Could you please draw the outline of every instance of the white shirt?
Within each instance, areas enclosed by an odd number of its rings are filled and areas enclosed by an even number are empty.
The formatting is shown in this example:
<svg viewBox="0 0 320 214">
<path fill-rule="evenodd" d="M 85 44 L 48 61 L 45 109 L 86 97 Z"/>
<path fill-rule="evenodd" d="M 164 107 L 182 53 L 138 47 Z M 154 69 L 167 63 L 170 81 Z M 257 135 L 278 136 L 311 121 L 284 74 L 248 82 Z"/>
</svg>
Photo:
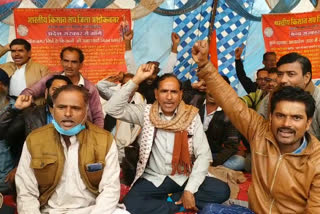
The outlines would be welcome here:
<svg viewBox="0 0 320 214">
<path fill-rule="evenodd" d="M 77 85 L 80 86 L 84 86 L 84 79 L 82 75 L 80 74 L 79 73 L 80 77 L 79 81 Z M 65 77 L 65 72 L 64 72 L 60 75 L 64 75 Z"/>
<path fill-rule="evenodd" d="M 26 68 L 26 64 L 25 64 L 18 68 L 17 69 L 11 77 L 10 80 L 9 95 L 14 96 L 19 96 L 22 91 L 27 87 L 26 84 L 25 74 Z"/>
<path fill-rule="evenodd" d="M 30 167 L 31 157 L 25 142 L 15 179 L 17 190 L 17 206 L 19 214 L 45 214 L 71 214 L 96 214 L 127 213 L 129 212 L 116 209 L 120 195 L 120 185 L 119 176 L 120 170 L 115 142 L 113 142 L 107 155 L 105 158 L 105 165 L 103 174 L 99 186 L 99 194 L 97 197 L 88 190 L 81 178 L 78 166 L 78 158 L 79 142 L 74 135 L 70 139 L 71 145 L 67 148 L 62 136 L 60 139 L 64 149 L 65 161 L 64 169 L 60 180 L 53 194 L 49 199 L 47 204 L 40 210 L 40 205 L 38 200 L 39 196 L 38 184 L 32 169 Z"/>
<path fill-rule="evenodd" d="M 212 119 L 215 112 L 218 111 L 222 111 L 221 107 L 217 107 L 217 109 L 216 110 L 211 112 L 212 113 L 207 114 L 206 103 L 203 104 L 205 104 L 204 111 L 203 125 L 204 131 L 208 131 L 207 130 Z"/>
</svg>

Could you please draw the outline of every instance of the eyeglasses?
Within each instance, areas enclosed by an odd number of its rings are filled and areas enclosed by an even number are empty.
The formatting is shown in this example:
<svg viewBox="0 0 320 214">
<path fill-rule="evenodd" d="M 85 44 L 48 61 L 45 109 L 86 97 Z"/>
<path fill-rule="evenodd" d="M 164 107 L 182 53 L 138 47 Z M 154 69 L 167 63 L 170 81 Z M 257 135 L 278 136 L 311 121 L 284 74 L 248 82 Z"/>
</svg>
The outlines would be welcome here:
<svg viewBox="0 0 320 214">
<path fill-rule="evenodd" d="M 265 81 L 269 83 L 272 82 L 277 82 L 277 80 L 275 79 L 269 78 L 265 78 L 266 80 Z"/>
<path fill-rule="evenodd" d="M 257 78 L 257 81 L 266 81 L 270 78 L 264 77 L 266 78 Z"/>
</svg>

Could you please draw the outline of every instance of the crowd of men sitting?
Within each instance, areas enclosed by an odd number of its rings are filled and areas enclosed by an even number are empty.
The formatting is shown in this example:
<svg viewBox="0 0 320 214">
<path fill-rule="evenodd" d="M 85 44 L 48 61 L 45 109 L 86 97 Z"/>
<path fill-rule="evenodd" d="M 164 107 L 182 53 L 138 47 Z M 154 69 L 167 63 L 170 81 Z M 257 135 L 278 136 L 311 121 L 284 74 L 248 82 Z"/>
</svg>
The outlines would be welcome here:
<svg viewBox="0 0 320 214">
<path fill-rule="evenodd" d="M 172 48 L 167 65 L 161 71 L 158 62 L 150 61 L 137 67 L 130 47 L 134 32 L 130 31 L 124 35 L 125 55 L 128 71 L 102 80 L 95 85 L 81 75 L 81 69 L 86 59 L 81 49 L 69 46 L 62 49 L 60 55 L 62 71 L 58 73 L 49 72 L 47 67 L 31 60 L 31 46 L 25 39 L 15 39 L 9 45 L 0 47 L 0 57 L 10 50 L 13 61 L 0 65 L 0 193 L 16 195 L 18 214 L 38 213 L 59 214 L 111 213 L 164 214 L 188 211 L 198 211 L 204 214 L 217 213 L 223 209 L 233 213 L 320 213 L 320 169 L 316 163 L 320 163 L 320 114 L 318 108 L 320 97 L 319 88 L 313 84 L 311 65 L 309 59 L 297 53 L 288 53 L 276 61 L 276 52 L 266 52 L 263 57 L 264 68 L 257 70 L 256 83 L 247 77 L 241 60 L 242 48 L 235 49 L 235 62 L 238 79 L 248 94 L 239 98 L 226 76 L 221 76 L 208 58 L 208 42 L 197 41 L 192 49 L 193 60 L 198 64 L 198 81 L 193 83 L 189 81 L 183 83 L 172 73 L 177 57 L 177 48 L 181 38 L 172 32 Z M 230 191 L 229 185 L 208 172 L 208 167 L 221 165 L 229 169 L 252 172 L 253 181 L 249 191 L 249 208 L 219 205 L 229 199 Z M 121 182 L 132 187 L 120 204 L 120 172 L 122 168 L 123 177 Z M 2 210 L 10 213 L 10 208 L 3 205 Z M 239 150 L 241 142 L 246 150 Z"/>
</svg>

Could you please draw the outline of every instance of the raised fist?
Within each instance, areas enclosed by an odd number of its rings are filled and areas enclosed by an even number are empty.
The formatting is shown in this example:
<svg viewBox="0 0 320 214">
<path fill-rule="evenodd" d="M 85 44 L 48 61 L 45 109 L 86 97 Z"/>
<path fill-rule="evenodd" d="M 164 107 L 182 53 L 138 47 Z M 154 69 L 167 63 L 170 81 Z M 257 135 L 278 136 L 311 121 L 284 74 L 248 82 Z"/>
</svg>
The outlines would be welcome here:
<svg viewBox="0 0 320 214">
<path fill-rule="evenodd" d="M 26 95 L 19 95 L 16 101 L 14 106 L 15 106 L 16 109 L 22 110 L 30 106 L 32 102 L 32 96 Z"/>
<path fill-rule="evenodd" d="M 177 33 L 173 32 L 172 32 L 171 36 L 172 44 L 174 45 L 178 45 L 180 42 L 180 38 Z"/>
<path fill-rule="evenodd" d="M 243 51 L 243 47 L 239 47 L 235 49 L 235 59 L 237 60 L 241 59 L 241 56 Z"/>
<path fill-rule="evenodd" d="M 150 63 L 146 64 L 142 64 L 138 69 L 135 76 L 134 76 L 132 80 L 137 84 L 139 85 L 141 82 L 147 79 L 153 75 L 155 69 L 155 65 L 153 63 Z"/>
<path fill-rule="evenodd" d="M 208 63 L 208 59 L 209 47 L 208 42 L 204 40 L 199 40 L 201 41 L 197 41 L 194 45 L 191 52 L 192 52 L 192 56 L 194 60 L 198 65 L 198 67 L 201 67 Z"/>
</svg>

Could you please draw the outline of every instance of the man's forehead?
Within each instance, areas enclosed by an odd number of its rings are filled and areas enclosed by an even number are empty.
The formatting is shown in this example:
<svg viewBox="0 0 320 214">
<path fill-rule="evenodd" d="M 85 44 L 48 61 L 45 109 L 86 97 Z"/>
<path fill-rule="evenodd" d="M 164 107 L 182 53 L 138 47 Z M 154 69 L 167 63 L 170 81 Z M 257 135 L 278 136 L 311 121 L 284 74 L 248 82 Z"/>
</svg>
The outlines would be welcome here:
<svg viewBox="0 0 320 214">
<path fill-rule="evenodd" d="M 274 112 L 279 112 L 288 114 L 293 115 L 306 115 L 306 106 L 303 102 L 295 101 L 286 100 L 282 100 L 277 103 L 276 103 Z"/>
<path fill-rule="evenodd" d="M 178 80 L 173 77 L 169 77 L 163 80 L 159 83 L 159 89 L 166 88 L 171 87 L 169 88 L 174 88 L 178 90 L 180 90 L 180 85 Z"/>
<path fill-rule="evenodd" d="M 258 70 L 257 76 L 267 76 L 268 75 L 268 71 L 266 70 L 260 70 L 259 72 Z"/>
<path fill-rule="evenodd" d="M 70 99 L 71 98 L 75 98 L 71 100 L 75 101 L 73 100 L 83 100 L 84 102 L 84 98 L 81 92 L 74 90 L 63 90 L 65 91 L 61 91 L 57 97 L 56 100 L 63 101 L 68 101 L 69 103 Z"/>
<path fill-rule="evenodd" d="M 299 62 L 295 61 L 296 62 L 281 64 L 283 65 L 278 66 L 278 71 L 283 72 L 288 72 L 293 71 L 298 72 L 302 72 L 302 66 Z"/>
<path fill-rule="evenodd" d="M 72 51 L 66 50 L 65 52 L 64 50 L 63 57 L 62 55 L 63 59 L 69 58 L 76 59 L 78 61 L 80 61 L 80 56 L 78 52 L 76 51 Z"/>
<path fill-rule="evenodd" d="M 10 49 L 13 50 L 26 50 L 24 45 L 20 44 L 15 44 L 17 45 L 12 45 Z"/>
<path fill-rule="evenodd" d="M 275 60 L 276 59 L 276 55 L 272 54 L 270 54 L 266 56 L 266 60 Z"/>
<path fill-rule="evenodd" d="M 60 79 L 57 79 L 53 80 L 53 81 L 50 88 L 54 87 L 59 86 L 67 85 L 67 82 L 64 80 Z"/>
</svg>

